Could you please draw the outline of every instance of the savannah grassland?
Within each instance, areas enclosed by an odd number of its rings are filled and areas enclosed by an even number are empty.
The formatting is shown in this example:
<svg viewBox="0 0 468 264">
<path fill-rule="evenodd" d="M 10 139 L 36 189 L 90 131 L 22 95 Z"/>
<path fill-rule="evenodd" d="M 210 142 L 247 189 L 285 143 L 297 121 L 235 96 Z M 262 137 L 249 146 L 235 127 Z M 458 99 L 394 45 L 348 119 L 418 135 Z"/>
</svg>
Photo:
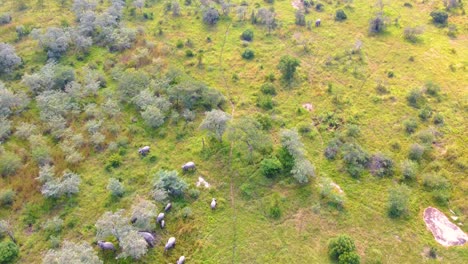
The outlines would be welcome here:
<svg viewBox="0 0 468 264">
<path fill-rule="evenodd" d="M 336 235 L 347 234 L 354 238 L 362 263 L 468 263 L 468 246 L 445 248 L 438 245 L 423 223 L 422 212 L 428 206 L 435 206 L 449 215 L 449 208 L 459 215 L 463 231 L 468 232 L 467 128 L 468 92 L 468 20 L 459 9 L 450 13 L 449 24 L 458 25 L 457 37 L 447 37 L 447 27 L 436 27 L 429 16 L 432 10 L 444 7 L 442 1 L 410 1 L 412 8 L 402 6 L 406 1 L 385 1 L 384 12 L 389 19 L 386 32 L 376 35 L 368 35 L 369 20 L 377 11 L 374 1 L 324 2 L 325 10 L 319 13 L 312 8 L 306 19 L 313 21 L 320 17 L 323 26 L 310 29 L 295 25 L 295 11 L 290 1 L 277 0 L 272 4 L 251 0 L 245 21 L 240 21 L 233 12 L 211 27 L 203 24 L 198 1 L 189 6 L 180 1 L 181 15 L 176 17 L 164 12 L 164 1 L 151 1 L 132 17 L 128 0 L 124 21 L 128 27 L 144 29 L 134 47 L 121 53 L 111 53 L 103 47 L 93 47 L 89 55 L 80 61 L 71 51 L 59 61 L 78 69 L 93 63 L 106 78 L 108 87 L 99 90 L 100 95 L 115 90 L 116 86 L 104 64 L 110 59 L 123 66 L 154 74 L 176 68 L 222 92 L 227 99 L 222 109 L 234 117 L 264 115 L 271 117 L 273 125 L 270 131 L 274 151 L 280 148 L 279 129 L 310 125 L 312 129 L 301 135 L 308 157 L 316 168 L 316 178 L 301 186 L 285 174 L 271 181 L 260 174 L 259 165 L 263 156 L 257 152 L 251 161 L 244 146 L 224 140 L 222 144 L 214 142 L 198 128 L 203 116 L 201 110 L 193 123 L 167 121 L 157 130 L 147 127 L 133 106 L 121 106 L 122 113 L 115 119 L 105 120 L 105 126 L 118 126 L 118 134 L 106 134 L 106 143 L 127 137 L 129 143 L 121 166 L 109 171 L 105 167 L 110 151 L 96 151 L 89 145 L 79 150 L 87 157 L 78 165 L 69 166 L 51 136 L 48 143 L 57 170 L 70 168 L 79 173 L 83 180 L 78 195 L 54 202 L 43 198 L 37 181 L 38 165 L 30 158 L 28 142 L 11 136 L 3 147 L 19 155 L 25 163 L 16 175 L 0 178 L 0 187 L 15 189 L 17 196 L 13 206 L 0 209 L 0 218 L 7 218 L 13 223 L 16 237 L 20 245 L 19 263 L 39 263 L 50 245 L 41 226 L 49 218 L 59 216 L 66 222 L 60 238 L 64 240 L 95 242 L 95 221 L 106 211 L 130 207 L 137 197 L 148 198 L 155 172 L 162 168 L 177 169 L 187 182 L 193 186 L 200 174 L 213 186 L 208 190 L 202 189 L 198 199 L 188 197 L 174 201 L 174 210 L 167 215 L 167 229 L 157 232 L 163 241 L 138 262 L 145 263 L 173 263 L 181 255 L 185 255 L 188 263 L 330 263 L 327 253 L 327 241 Z M 26 0 L 27 10 L 18 11 L 18 0 L 0 0 L 0 13 L 11 12 L 13 19 L 11 24 L 0 26 L 0 42 L 13 43 L 24 64 L 13 77 L 3 78 L 6 85 L 16 90 L 27 90 L 20 81 L 22 74 L 36 71 L 46 63 L 47 55 L 31 37 L 16 42 L 15 26 L 43 27 L 75 24 L 74 14 L 69 10 L 70 0 L 61 8 L 59 1 L 45 0 L 42 8 L 33 0 Z M 393 177 L 377 178 L 366 172 L 357 180 L 343 170 L 342 158 L 329 162 L 322 153 L 330 140 L 345 132 L 349 123 L 358 125 L 361 133 L 355 140 L 369 153 L 381 152 L 394 159 L 396 171 Z M 419 141 L 418 132 L 433 128 L 439 132 L 429 154 L 420 164 L 415 182 L 406 183 L 411 189 L 409 216 L 401 219 L 390 219 L 387 212 L 388 190 L 403 180 L 398 165 L 407 158 L 409 146 Z M 445 125 L 438 126 L 418 118 L 418 110 L 408 105 L 406 97 L 411 89 L 423 87 L 429 81 L 441 86 L 440 101 L 428 96 L 428 103 L 435 112 L 443 115 Z M 432 171 L 440 172 L 451 181 L 449 204 L 439 205 L 422 185 L 419 176 Z M 320 198 L 318 186 L 320 177 L 329 177 L 343 189 L 345 194 L 344 208 L 339 210 Z M 274 7 L 280 26 L 269 34 L 265 27 L 249 23 L 250 12 L 256 5 Z M 269 111 L 257 106 L 260 87 L 271 72 L 277 77 L 274 83 L 278 92 L 273 98 L 275 106 Z M 301 64 L 292 83 L 288 85 L 281 81 L 277 66 L 281 57 L 286 54 L 298 58 Z M 122 199 L 112 199 L 105 187 L 110 177 L 120 178 L 128 190 Z M 256 53 L 253 60 L 242 59 L 243 44 L 239 36 L 246 29 L 254 30 L 254 40 L 246 45 Z M 13 118 L 14 124 L 24 120 L 40 125 L 38 110 L 32 101 L 29 110 Z M 404 40 L 403 31 L 406 26 L 423 26 L 425 31 L 415 43 Z M 331 112 L 340 124 L 337 129 L 329 129 L 317 120 Z M 405 133 L 403 122 L 410 118 L 418 120 L 418 131 L 411 135 Z M 137 148 L 149 144 L 157 161 L 139 157 Z M 163 254 L 163 244 L 171 235 L 178 239 L 176 248 L 167 255 Z M 273 220 L 268 213 L 273 200 L 279 201 L 282 217 Z M 191 159 L 198 165 L 197 172 L 181 174 L 180 166 Z M 146 47 L 149 51 L 149 62 L 138 66 L 133 58 Z M 113 254 L 100 252 L 99 257 L 106 263 L 135 263 L 130 260 L 115 260 Z M 344 9 L 349 18 L 341 23 L 333 20 L 337 8 Z M 424 250 L 431 247 L 437 248 L 439 260 L 425 257 Z M 180 211 L 187 206 L 191 208 L 192 216 L 188 219 L 181 218 Z M 219 200 L 219 210 L 211 211 L 209 206 L 212 196 Z M 193 47 L 177 48 L 175 43 L 191 39 Z M 71 127 L 77 131 L 83 130 L 81 120 L 72 120 Z M 154 12 L 154 20 L 144 20 L 141 12 Z M 357 41 L 362 41 L 361 52 L 351 53 Z M 310 113 L 301 107 L 305 103 L 311 103 L 314 109 Z M 386 94 L 375 90 L 379 84 L 386 86 Z M 190 48 L 196 55 L 190 58 L 184 53 Z M 202 65 L 198 66 L 198 53 L 203 53 Z M 98 104 L 104 100 L 102 95 L 92 99 Z M 31 228 L 25 223 L 34 218 Z"/>
</svg>

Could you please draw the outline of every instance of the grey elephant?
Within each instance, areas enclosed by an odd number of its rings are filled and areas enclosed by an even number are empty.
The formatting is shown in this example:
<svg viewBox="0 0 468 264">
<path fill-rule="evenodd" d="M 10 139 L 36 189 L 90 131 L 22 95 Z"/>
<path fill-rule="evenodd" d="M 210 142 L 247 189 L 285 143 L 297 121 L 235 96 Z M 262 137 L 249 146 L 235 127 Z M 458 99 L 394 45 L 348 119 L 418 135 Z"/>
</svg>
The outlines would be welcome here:
<svg viewBox="0 0 468 264">
<path fill-rule="evenodd" d="M 191 161 L 186 163 L 182 166 L 183 171 L 195 170 L 196 168 L 195 163 Z"/>
</svg>

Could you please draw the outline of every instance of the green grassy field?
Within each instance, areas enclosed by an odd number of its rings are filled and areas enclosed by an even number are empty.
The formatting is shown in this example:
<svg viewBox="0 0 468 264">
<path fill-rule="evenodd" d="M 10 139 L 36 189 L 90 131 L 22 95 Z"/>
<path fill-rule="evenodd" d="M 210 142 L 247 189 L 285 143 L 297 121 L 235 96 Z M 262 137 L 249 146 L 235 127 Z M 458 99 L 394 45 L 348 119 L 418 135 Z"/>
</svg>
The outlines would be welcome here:
<svg viewBox="0 0 468 264">
<path fill-rule="evenodd" d="M 82 61 L 70 51 L 58 63 L 75 67 L 78 76 L 82 67 L 93 64 L 106 79 L 108 84 L 91 101 L 102 105 L 106 96 L 116 91 L 117 85 L 106 62 L 113 61 L 117 67 L 132 68 L 155 75 L 175 68 L 221 92 L 228 101 L 221 107 L 235 119 L 261 114 L 270 117 L 273 125 L 270 131 L 274 152 L 265 154 L 255 153 L 251 161 L 244 146 L 225 139 L 222 144 L 212 140 L 199 127 L 204 115 L 199 109 L 196 119 L 190 123 L 166 121 L 158 130 L 148 127 L 133 106 L 121 105 L 121 113 L 115 118 L 103 119 L 107 130 L 105 143 L 128 141 L 120 168 L 105 170 L 111 150 L 97 151 L 88 143 L 79 150 L 86 158 L 76 166 L 68 164 L 57 140 L 44 132 L 57 172 L 69 168 L 81 175 L 80 192 L 75 196 L 54 201 L 42 197 L 37 180 L 38 164 L 32 159 L 30 143 L 13 135 L 1 146 L 21 157 L 23 166 L 13 175 L 0 178 L 0 190 L 11 189 L 17 191 L 13 205 L 0 208 L 0 219 L 9 219 L 21 250 L 17 263 L 40 263 L 50 244 L 42 227 L 46 220 L 58 215 L 65 222 L 60 236 L 60 240 L 87 241 L 98 251 L 95 241 L 95 222 L 104 212 L 130 208 L 137 198 L 149 199 L 155 173 L 161 169 L 178 170 L 180 175 L 193 189 L 199 175 L 213 185 L 209 190 L 201 188 L 199 198 L 184 197 L 174 200 L 174 208 L 167 216 L 167 229 L 157 232 L 161 242 L 140 260 L 115 259 L 115 254 L 99 252 L 100 259 L 107 263 L 174 263 L 180 255 L 185 255 L 188 263 L 332 263 L 327 254 L 327 240 L 340 234 L 347 234 L 354 239 L 362 263 L 468 263 L 468 245 L 446 248 L 438 244 L 426 227 L 421 214 L 426 207 L 434 206 L 449 215 L 449 208 L 458 214 L 463 231 L 468 232 L 467 124 L 468 95 L 468 19 L 459 8 L 450 12 L 449 23 L 458 26 L 458 37 L 447 37 L 447 27 L 437 27 L 431 22 L 430 11 L 443 7 L 442 1 L 410 1 L 412 8 L 402 6 L 406 1 L 385 1 L 384 13 L 389 19 L 385 32 L 377 35 L 368 34 L 369 20 L 377 11 L 374 1 L 324 1 L 324 11 L 318 13 L 313 7 L 305 19 L 312 21 L 320 18 L 323 25 L 309 29 L 296 25 L 291 1 L 278 0 L 271 4 L 261 1 L 250 1 L 245 21 L 240 21 L 233 11 L 213 26 L 204 25 L 198 0 L 187 6 L 180 0 L 181 15 L 176 17 L 164 12 L 165 1 L 152 1 L 133 16 L 129 0 L 123 13 L 126 26 L 144 30 L 133 47 L 121 53 L 111 53 L 106 48 L 94 46 Z M 18 91 L 27 89 L 20 79 L 23 74 L 39 70 L 47 61 L 47 55 L 30 36 L 16 42 L 15 28 L 19 25 L 44 28 L 76 23 L 68 0 L 62 8 L 57 0 L 45 0 L 42 8 L 33 0 L 24 1 L 28 8 L 21 11 L 17 7 L 21 1 L 0 0 L 0 13 L 9 12 L 14 17 L 10 24 L 0 26 L 0 42 L 12 43 L 24 63 L 12 76 L 0 76 L 6 86 Z M 322 155 L 330 140 L 345 133 L 349 124 L 358 124 L 361 134 L 354 140 L 370 153 L 382 152 L 393 159 L 396 169 L 393 177 L 375 178 L 367 171 L 357 180 L 345 172 L 342 159 L 328 160 Z M 282 128 L 294 128 L 307 124 L 312 130 L 301 134 L 308 158 L 316 168 L 316 177 L 304 185 L 299 185 L 286 174 L 270 180 L 260 173 L 260 163 L 263 158 L 275 154 L 281 146 L 279 134 Z M 408 217 L 400 219 L 389 218 L 387 211 L 388 190 L 403 181 L 399 165 L 407 156 L 411 144 L 419 142 L 418 133 L 435 128 L 439 133 L 428 155 L 420 162 L 416 181 L 407 183 L 411 190 Z M 429 81 L 441 87 L 440 100 L 428 97 L 428 105 L 445 119 L 443 127 L 418 118 L 419 110 L 408 105 L 406 97 L 411 89 L 423 87 Z M 422 184 L 421 175 L 436 171 L 446 176 L 450 182 L 450 199 L 446 205 L 438 204 Z M 319 178 L 330 177 L 345 192 L 343 209 L 339 210 L 322 199 L 319 192 Z M 250 11 L 257 5 L 274 8 L 279 25 L 270 35 L 265 27 L 249 23 Z M 276 66 L 283 55 L 291 55 L 302 62 L 291 85 L 285 85 Z M 274 107 L 268 111 L 257 106 L 260 87 L 271 72 L 278 94 L 273 97 Z M 39 112 L 33 100 L 28 110 L 11 118 L 14 126 L 23 121 L 35 123 L 43 133 L 45 129 L 39 118 Z M 113 199 L 106 188 L 110 177 L 120 178 L 127 190 L 122 199 Z M 404 39 L 404 29 L 409 26 L 423 26 L 424 32 L 415 44 Z M 325 129 L 316 121 L 330 112 L 343 123 L 336 129 Z M 86 116 L 82 113 L 69 123 L 72 130 L 84 133 Z M 411 117 L 419 121 L 416 133 L 408 136 L 402 123 Z M 137 68 L 134 57 L 144 49 L 149 49 L 149 63 Z M 137 148 L 149 144 L 157 161 L 139 157 Z M 177 247 L 166 256 L 162 246 L 171 235 L 177 238 Z M 270 205 L 276 198 L 279 202 L 281 217 L 275 220 L 269 216 Z M 183 174 L 179 166 L 192 159 L 197 165 L 196 172 Z M 246 28 L 254 31 L 254 40 L 247 44 L 241 42 L 240 35 Z M 336 9 L 344 9 L 348 17 L 344 22 L 334 21 Z M 256 53 L 253 60 L 242 59 L 245 45 Z M 424 251 L 432 247 L 437 248 L 438 260 L 428 258 Z M 186 220 L 180 215 L 183 207 L 190 207 L 193 215 Z M 208 207 L 212 197 L 218 198 L 219 208 L 213 211 Z M 177 41 L 193 42 L 192 47 L 176 48 Z M 142 12 L 154 12 L 154 20 L 143 20 Z M 361 52 L 351 53 L 358 41 L 362 42 Z M 313 104 L 313 111 L 309 112 L 302 108 L 303 103 Z M 188 48 L 197 55 L 189 58 L 185 55 Z M 381 94 L 376 89 L 380 83 L 387 91 Z M 202 66 L 198 66 L 198 53 L 203 53 Z M 165 204 L 157 204 L 161 211 Z"/>
</svg>

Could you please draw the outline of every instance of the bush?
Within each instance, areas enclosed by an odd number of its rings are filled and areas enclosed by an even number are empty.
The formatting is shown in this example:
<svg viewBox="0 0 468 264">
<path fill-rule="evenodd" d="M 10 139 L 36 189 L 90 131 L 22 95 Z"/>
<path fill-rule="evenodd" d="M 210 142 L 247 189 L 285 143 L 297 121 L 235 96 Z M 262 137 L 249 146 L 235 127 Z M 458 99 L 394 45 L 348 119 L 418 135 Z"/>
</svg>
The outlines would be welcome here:
<svg viewBox="0 0 468 264">
<path fill-rule="evenodd" d="M 252 41 L 254 36 L 254 32 L 250 29 L 248 29 L 244 31 L 241 35 L 241 39 L 247 41 Z"/>
<path fill-rule="evenodd" d="M 441 90 L 440 86 L 431 82 L 427 82 L 425 85 L 425 93 L 433 97 L 438 97 L 439 95 L 440 90 Z"/>
<path fill-rule="evenodd" d="M 286 172 L 290 172 L 292 169 L 294 165 L 294 158 L 289 152 L 286 148 L 282 147 L 278 152 L 278 156 L 277 154 L 278 159 L 281 163 L 283 168 Z"/>
<path fill-rule="evenodd" d="M 421 120 L 423 121 L 427 121 L 432 115 L 432 109 L 428 106 L 423 107 L 421 110 L 420 110 L 418 115 Z"/>
<path fill-rule="evenodd" d="M 443 125 L 444 123 L 444 118 L 442 114 L 438 113 L 434 115 L 433 122 L 436 125 Z"/>
<path fill-rule="evenodd" d="M 108 158 L 106 166 L 107 169 L 114 168 L 115 168 L 119 167 L 122 163 L 122 157 L 116 153 L 114 154 L 113 154 Z"/>
<path fill-rule="evenodd" d="M 352 124 L 347 126 L 346 136 L 355 138 L 356 137 L 360 134 L 360 131 L 359 126 Z"/>
<path fill-rule="evenodd" d="M 260 165 L 260 170 L 263 176 L 267 177 L 268 178 L 273 178 L 280 174 L 282 170 L 282 165 L 278 158 L 274 157 L 272 158 L 267 158 L 263 159 Z"/>
<path fill-rule="evenodd" d="M 328 245 L 328 252 L 330 257 L 334 260 L 339 260 L 342 255 L 349 253 L 355 252 L 356 248 L 356 247 L 352 238 L 347 235 L 341 235 L 337 237 L 329 240 Z"/>
<path fill-rule="evenodd" d="M 414 162 L 410 160 L 406 160 L 401 163 L 401 169 L 402 175 L 405 180 L 415 180 L 416 178 L 417 168 L 417 164 Z"/>
<path fill-rule="evenodd" d="M 445 189 L 449 188 L 450 184 L 448 180 L 446 178 L 435 173 L 427 173 L 422 176 L 422 178 L 423 186 L 429 190 L 444 189 Z"/>
<path fill-rule="evenodd" d="M 419 108 L 425 103 L 425 99 L 420 89 L 412 89 L 407 97 L 407 100 L 409 105 L 415 108 Z"/>
<path fill-rule="evenodd" d="M 12 20 L 12 18 L 10 14 L 6 13 L 2 14 L 0 16 L 0 25 L 9 24 Z"/>
<path fill-rule="evenodd" d="M 389 195 L 388 208 L 388 212 L 390 217 L 395 218 L 403 216 L 407 214 L 408 214 L 408 202 L 410 194 L 410 189 L 405 185 L 401 185 L 399 186 L 394 188 L 390 190 Z"/>
<path fill-rule="evenodd" d="M 275 105 L 271 96 L 264 95 L 266 96 L 258 96 L 257 99 L 257 106 L 261 108 L 266 110 L 270 110 L 273 109 Z"/>
<path fill-rule="evenodd" d="M 64 221 L 58 217 L 54 217 L 54 218 L 47 220 L 46 222 L 43 226 L 44 230 L 49 234 L 57 234 L 61 232 L 63 227 Z"/>
<path fill-rule="evenodd" d="M 347 18 L 347 16 L 345 12 L 343 11 L 345 10 L 339 9 L 338 9 L 335 14 L 335 20 L 340 21 L 346 20 Z"/>
<path fill-rule="evenodd" d="M 16 192 L 10 189 L 6 189 L 8 190 L 2 190 L 4 191 L 0 192 L 0 207 L 8 206 L 12 204 L 14 201 L 15 200 Z"/>
<path fill-rule="evenodd" d="M 16 54 L 15 49 L 12 45 L 0 42 L 0 74 L 3 73 L 9 73 L 14 70 L 17 66 L 21 64 L 21 58 Z"/>
<path fill-rule="evenodd" d="M 444 25 L 447 23 L 448 17 L 448 13 L 442 10 L 435 10 L 431 12 L 430 15 L 435 23 L 437 24 Z"/>
<path fill-rule="evenodd" d="M 306 25 L 306 21 L 305 16 L 303 11 L 299 9 L 299 10 L 296 11 L 295 16 L 295 24 L 300 26 L 304 26 Z"/>
<path fill-rule="evenodd" d="M 381 15 L 377 15 L 375 18 L 371 19 L 369 25 L 369 29 L 370 33 L 375 34 L 380 33 L 384 31 L 386 27 L 384 19 L 385 18 Z"/>
<path fill-rule="evenodd" d="M 108 182 L 107 189 L 107 190 L 111 192 L 111 195 L 116 197 L 120 197 L 124 194 L 125 190 L 122 184 L 119 180 L 114 178 L 110 178 Z"/>
<path fill-rule="evenodd" d="M 16 244 L 11 241 L 0 242 L 0 263 L 3 264 L 14 263 L 14 261 L 17 257 L 19 253 L 19 248 Z"/>
<path fill-rule="evenodd" d="M 264 83 L 261 87 L 260 89 L 263 94 L 270 95 L 275 95 L 277 94 L 275 86 L 271 83 Z"/>
<path fill-rule="evenodd" d="M 195 56 L 194 55 L 193 51 L 191 50 L 186 50 L 185 52 L 185 56 L 190 58 L 191 57 Z"/>
<path fill-rule="evenodd" d="M 343 143 L 338 139 L 334 139 L 332 140 L 331 140 L 324 151 L 324 154 L 326 158 L 330 160 L 334 160 L 339 152 L 340 148 Z"/>
<path fill-rule="evenodd" d="M 411 119 L 404 121 L 404 123 L 405 131 L 409 134 L 411 134 L 415 132 L 418 126 L 417 121 L 413 119 Z"/>
<path fill-rule="evenodd" d="M 421 160 L 423 155 L 425 151 L 425 147 L 419 144 L 415 143 L 410 146 L 409 154 L 408 155 L 409 159 L 415 161 L 419 161 Z"/>
<path fill-rule="evenodd" d="M 358 145 L 352 143 L 344 145 L 343 150 L 343 158 L 346 165 L 346 170 L 352 177 L 357 178 L 361 175 L 363 171 L 367 166 L 370 160 L 369 155 Z"/>
<path fill-rule="evenodd" d="M 319 12 L 324 10 L 324 5 L 321 3 L 317 3 L 315 7 L 316 11 L 320 11 Z"/>
<path fill-rule="evenodd" d="M 355 252 L 348 252 L 339 256 L 338 263 L 341 264 L 360 264 L 360 256 Z"/>
<path fill-rule="evenodd" d="M 374 155 L 373 155 L 371 159 L 369 167 L 370 167 L 370 171 L 372 175 L 380 177 L 388 176 L 392 176 L 394 171 L 394 164 L 393 160 L 383 155 L 383 154 L 378 153 Z"/>
<path fill-rule="evenodd" d="M 206 9 L 205 9 L 203 13 L 203 20 L 206 24 L 211 25 L 213 25 L 217 23 L 219 19 L 219 13 L 217 9 L 211 7 Z"/>
<path fill-rule="evenodd" d="M 242 58 L 249 60 L 253 59 L 255 56 L 255 55 L 254 51 L 250 49 L 246 49 L 242 54 Z"/>
<path fill-rule="evenodd" d="M 278 219 L 280 218 L 282 213 L 281 209 L 279 205 L 279 198 L 275 196 L 272 200 L 270 204 L 269 211 L 269 215 L 271 218 Z"/>
<path fill-rule="evenodd" d="M 404 38 L 409 41 L 414 42 L 416 42 L 418 39 L 419 35 L 420 35 L 425 31 L 421 28 L 423 27 L 406 27 L 404 30 Z"/>
<path fill-rule="evenodd" d="M 283 79 L 289 82 L 290 81 L 294 78 L 294 75 L 296 71 L 296 68 L 300 65 L 300 61 L 299 60 L 288 55 L 286 55 L 281 57 L 278 67 L 282 74 Z"/>
<path fill-rule="evenodd" d="M 154 188 L 157 189 L 165 190 L 168 194 L 175 196 L 182 196 L 187 188 L 187 184 L 183 180 L 178 177 L 178 173 L 174 169 L 174 171 L 161 170 L 157 172 L 156 176 L 158 177 L 154 184 Z"/>
<path fill-rule="evenodd" d="M 6 152 L 7 153 L 3 153 L 1 158 L 0 159 L 0 175 L 5 177 L 11 175 L 15 174 L 17 170 L 21 167 L 21 161 L 19 157 L 12 153 Z"/>
</svg>

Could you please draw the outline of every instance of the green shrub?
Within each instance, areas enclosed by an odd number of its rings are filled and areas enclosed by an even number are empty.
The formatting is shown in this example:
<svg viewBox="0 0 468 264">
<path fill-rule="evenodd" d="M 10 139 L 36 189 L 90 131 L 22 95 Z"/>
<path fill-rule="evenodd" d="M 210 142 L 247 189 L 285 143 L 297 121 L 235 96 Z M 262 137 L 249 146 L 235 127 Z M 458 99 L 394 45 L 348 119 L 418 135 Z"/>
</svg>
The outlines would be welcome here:
<svg viewBox="0 0 468 264">
<path fill-rule="evenodd" d="M 11 241 L 7 241 L 5 242 L 1 242 L 0 245 L 0 264 L 5 264 L 14 263 L 14 261 L 17 257 L 19 253 L 19 249 L 17 245 Z"/>
<path fill-rule="evenodd" d="M 268 178 L 273 178 L 280 174 L 282 170 L 282 165 L 278 158 L 274 157 L 272 158 L 267 158 L 263 159 L 260 165 L 260 170 L 263 176 L 267 177 Z"/>
<path fill-rule="evenodd" d="M 264 83 L 261 87 L 260 89 L 263 94 L 270 95 L 275 95 L 277 94 L 275 86 L 271 83 Z"/>
<path fill-rule="evenodd" d="M 417 168 L 417 164 L 414 162 L 410 160 L 406 160 L 401 163 L 401 169 L 402 175 L 405 180 L 415 180 L 416 178 Z"/>
<path fill-rule="evenodd" d="M 444 123 L 444 118 L 442 114 L 438 113 L 434 115 L 433 122 L 436 125 L 443 125 Z"/>
<path fill-rule="evenodd" d="M 271 96 L 263 95 L 257 97 L 257 106 L 261 108 L 266 110 L 270 110 L 274 108 L 274 104 L 273 100 Z"/>
<path fill-rule="evenodd" d="M 6 152 L 7 153 L 3 153 L 1 158 L 0 159 L 0 175 L 3 176 L 7 176 L 15 174 L 17 170 L 21 167 L 21 162 L 20 158 L 16 155 L 12 153 Z"/>
<path fill-rule="evenodd" d="M 185 56 L 190 58 L 194 56 L 194 54 L 192 50 L 186 50 L 185 52 Z"/>
<path fill-rule="evenodd" d="M 431 12 L 430 15 L 432 18 L 434 22 L 434 23 L 444 25 L 447 23 L 448 17 L 448 13 L 442 10 L 435 10 Z"/>
<path fill-rule="evenodd" d="M 352 238 L 347 235 L 341 235 L 337 237 L 329 240 L 328 245 L 328 252 L 330 257 L 334 260 L 339 260 L 340 256 L 341 256 L 347 253 L 355 252 L 356 248 L 356 247 Z"/>
<path fill-rule="evenodd" d="M 106 169 L 115 168 L 119 167 L 122 163 L 122 157 L 119 155 L 115 153 L 110 156 L 107 161 Z"/>
<path fill-rule="evenodd" d="M 159 170 L 156 175 L 156 180 L 154 183 L 154 189 L 164 190 L 169 194 L 175 196 L 182 196 L 187 188 L 187 185 L 184 180 L 180 179 L 178 175 L 177 171 L 175 171 Z"/>
<path fill-rule="evenodd" d="M 269 209 L 269 215 L 271 218 L 278 219 L 281 217 L 282 213 L 281 209 L 279 205 L 279 199 L 276 195 L 272 200 Z"/>
<path fill-rule="evenodd" d="M 418 138 L 425 144 L 430 145 L 434 142 L 434 135 L 432 131 L 430 130 L 424 130 L 426 131 L 422 131 L 418 134 Z"/>
<path fill-rule="evenodd" d="M 191 198 L 196 199 L 199 197 L 200 193 L 201 192 L 197 189 L 189 189 L 188 194 Z"/>
<path fill-rule="evenodd" d="M 421 120 L 423 121 L 427 121 L 432 115 L 432 109 L 428 106 L 423 107 L 421 110 L 420 110 L 418 115 Z"/>
<path fill-rule="evenodd" d="M 181 215 L 183 219 L 190 219 L 192 217 L 193 213 L 191 208 L 189 207 L 184 207 L 181 211 Z"/>
<path fill-rule="evenodd" d="M 182 40 L 178 40 L 176 44 L 176 47 L 179 48 L 179 49 L 184 47 L 184 42 Z"/>
<path fill-rule="evenodd" d="M 254 36 L 254 32 L 250 29 L 248 29 L 244 31 L 241 35 L 241 39 L 247 41 L 252 41 Z"/>
<path fill-rule="evenodd" d="M 422 176 L 422 178 L 423 186 L 429 190 L 443 189 L 447 189 L 450 185 L 449 181 L 446 178 L 435 173 L 427 173 Z"/>
<path fill-rule="evenodd" d="M 417 121 L 414 119 L 409 119 L 404 122 L 405 131 L 409 134 L 411 134 L 415 132 L 418 126 Z"/>
<path fill-rule="evenodd" d="M 347 252 L 345 253 L 340 255 L 338 261 L 339 264 L 360 264 L 360 256 L 355 252 Z"/>
<path fill-rule="evenodd" d="M 410 147 L 410 148 L 408 156 L 410 160 L 416 161 L 420 161 L 422 158 L 425 151 L 425 147 L 419 144 L 412 144 Z"/>
<path fill-rule="evenodd" d="M 448 190 L 444 189 L 437 189 L 432 192 L 433 197 L 436 203 L 437 203 L 442 206 L 447 206 L 450 198 L 450 193 Z"/>
<path fill-rule="evenodd" d="M 360 134 L 360 130 L 358 125 L 357 125 L 352 124 L 347 126 L 346 136 L 355 138 L 356 137 Z"/>
<path fill-rule="evenodd" d="M 242 58 L 249 60 L 253 59 L 255 56 L 254 51 L 250 49 L 246 49 L 242 54 Z"/>
<path fill-rule="evenodd" d="M 295 163 L 294 158 L 289 152 L 286 148 L 282 147 L 278 152 L 278 154 L 277 156 L 282 165 L 284 171 L 289 173 L 292 169 Z"/>
<path fill-rule="evenodd" d="M 336 11 L 335 16 L 335 20 L 340 21 L 346 20 L 347 18 L 347 16 L 345 12 L 343 11 L 345 10 L 339 9 L 337 10 Z"/>
<path fill-rule="evenodd" d="M 15 200 L 16 192 L 10 189 L 8 189 L 1 192 L 0 193 L 0 207 L 7 206 L 11 205 L 14 201 Z"/>
<path fill-rule="evenodd" d="M 439 85 L 435 84 L 431 82 L 427 82 L 425 86 L 425 90 L 426 94 L 427 94 L 433 97 L 438 97 L 439 95 L 440 90 L 441 90 Z"/>
<path fill-rule="evenodd" d="M 403 184 L 390 190 L 389 195 L 388 206 L 388 210 L 389 216 L 393 218 L 397 218 L 405 215 L 408 214 L 408 203 L 410 194 L 410 190 L 407 186 Z"/>
<path fill-rule="evenodd" d="M 419 108 L 425 103 L 425 99 L 420 89 L 412 89 L 407 97 L 407 100 L 409 105 L 415 108 Z"/>
</svg>

